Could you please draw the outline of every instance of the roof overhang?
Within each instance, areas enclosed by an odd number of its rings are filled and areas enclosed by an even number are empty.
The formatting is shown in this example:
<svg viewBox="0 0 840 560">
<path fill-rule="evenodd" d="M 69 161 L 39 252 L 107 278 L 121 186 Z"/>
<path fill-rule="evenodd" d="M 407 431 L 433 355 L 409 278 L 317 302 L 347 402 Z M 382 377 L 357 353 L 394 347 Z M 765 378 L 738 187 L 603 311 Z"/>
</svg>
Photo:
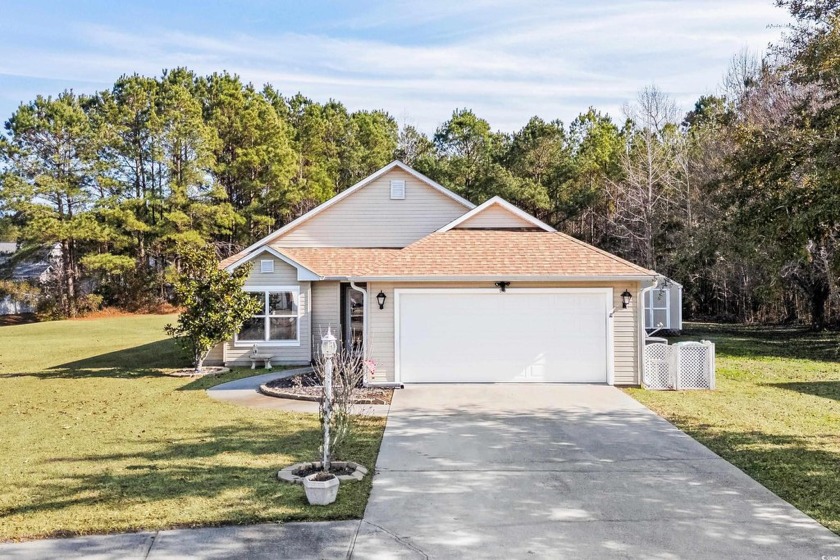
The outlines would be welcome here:
<svg viewBox="0 0 840 560">
<path fill-rule="evenodd" d="M 231 272 L 243 264 L 250 261 L 263 254 L 267 253 L 288 264 L 297 270 L 297 281 L 318 281 L 324 279 L 313 271 L 290 258 L 271 247 L 267 246 L 263 246 L 249 253 L 225 268 L 229 272 Z"/>
<path fill-rule="evenodd" d="M 638 282 L 650 281 L 655 277 L 651 275 L 599 275 L 595 276 L 589 275 L 585 276 L 551 275 L 513 275 L 495 274 L 495 275 L 429 276 L 356 276 L 325 278 L 326 279 L 361 281 L 372 282 L 473 282 L 496 281 L 500 280 L 522 282 L 619 282 L 623 281 Z"/>
<path fill-rule="evenodd" d="M 499 196 L 494 197 L 481 204 L 438 230 L 437 233 L 444 233 L 454 228 L 480 213 L 493 206 L 498 206 L 514 215 L 538 228 L 548 232 L 556 232 L 556 230 L 535 217 L 513 205 Z"/>
</svg>

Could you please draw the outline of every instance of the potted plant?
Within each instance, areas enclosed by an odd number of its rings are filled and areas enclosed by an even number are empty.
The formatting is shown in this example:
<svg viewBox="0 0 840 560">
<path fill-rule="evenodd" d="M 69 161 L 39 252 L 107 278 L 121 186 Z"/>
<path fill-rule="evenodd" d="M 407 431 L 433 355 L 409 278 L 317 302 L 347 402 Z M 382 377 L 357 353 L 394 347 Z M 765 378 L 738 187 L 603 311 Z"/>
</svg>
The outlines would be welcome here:
<svg viewBox="0 0 840 560">
<path fill-rule="evenodd" d="M 334 474 L 324 471 L 320 471 L 303 478 L 303 484 L 308 502 L 312 505 L 328 505 L 332 503 L 336 500 L 339 486 L 339 480 Z"/>
</svg>

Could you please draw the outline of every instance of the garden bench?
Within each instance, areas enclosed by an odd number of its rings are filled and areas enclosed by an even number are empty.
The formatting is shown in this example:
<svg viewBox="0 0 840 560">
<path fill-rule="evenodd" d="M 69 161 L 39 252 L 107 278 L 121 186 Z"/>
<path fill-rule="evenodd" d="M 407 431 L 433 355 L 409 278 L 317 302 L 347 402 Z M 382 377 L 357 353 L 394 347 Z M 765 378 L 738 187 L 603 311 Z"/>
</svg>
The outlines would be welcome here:
<svg viewBox="0 0 840 560">
<path fill-rule="evenodd" d="M 264 369 L 272 369 L 271 361 L 273 357 L 273 352 L 269 349 L 261 348 L 257 345 L 254 345 L 249 356 L 251 363 L 251 368 L 252 370 L 256 368 L 256 363 L 260 361 L 264 362 Z"/>
</svg>

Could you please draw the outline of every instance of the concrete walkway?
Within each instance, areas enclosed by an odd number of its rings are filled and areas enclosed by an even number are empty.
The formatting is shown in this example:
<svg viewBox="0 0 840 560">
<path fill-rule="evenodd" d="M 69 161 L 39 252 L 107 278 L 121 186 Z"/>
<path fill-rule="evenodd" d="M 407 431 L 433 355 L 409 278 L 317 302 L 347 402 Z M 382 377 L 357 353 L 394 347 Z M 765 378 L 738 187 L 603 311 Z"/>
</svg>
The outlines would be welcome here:
<svg viewBox="0 0 840 560">
<path fill-rule="evenodd" d="M 352 555 L 352 559 L 405 558 L 563 558 L 586 559 L 626 558 L 771 559 L 814 559 L 840 557 L 840 538 L 811 519 L 616 388 L 594 385 L 484 385 L 438 386 L 411 386 L 395 393 L 377 465 L 372 493 Z"/>
<path fill-rule="evenodd" d="M 302 413 L 318 413 L 319 406 L 317 402 L 278 398 L 267 396 L 259 392 L 259 387 L 269 381 L 290 377 L 311 371 L 310 366 L 292 369 L 280 370 L 270 373 L 260 374 L 221 384 L 207 390 L 207 394 L 212 398 L 232 404 L 254 408 L 278 410 Z M 357 414 L 381 416 L 388 416 L 389 405 L 356 405 L 354 408 Z"/>
<path fill-rule="evenodd" d="M 242 559 L 253 560 L 286 559 L 330 559 L 347 558 L 360 521 L 274 524 L 195 529 L 188 529 L 35 541 L 13 544 L 0 544 L 0 557 L 4 560 L 80 559 L 91 560 L 164 560 L 187 559 L 211 560 Z"/>
</svg>

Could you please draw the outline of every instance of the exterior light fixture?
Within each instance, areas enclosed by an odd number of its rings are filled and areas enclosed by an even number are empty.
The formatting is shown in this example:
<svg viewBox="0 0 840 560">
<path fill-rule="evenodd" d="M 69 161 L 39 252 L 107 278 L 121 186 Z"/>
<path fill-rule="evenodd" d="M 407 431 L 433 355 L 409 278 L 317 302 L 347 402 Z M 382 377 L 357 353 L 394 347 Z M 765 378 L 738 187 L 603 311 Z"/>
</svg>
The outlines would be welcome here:
<svg viewBox="0 0 840 560">
<path fill-rule="evenodd" d="M 499 289 L 501 293 L 502 293 L 506 292 L 506 288 L 510 285 L 510 281 L 499 281 L 494 283 Z"/>
<path fill-rule="evenodd" d="M 322 337 L 321 346 L 321 351 L 323 356 L 328 360 L 332 358 L 336 354 L 337 350 L 337 341 L 336 337 L 332 334 L 330 326 L 328 327 L 328 331 L 326 335 Z"/>
<path fill-rule="evenodd" d="M 386 297 L 385 292 L 381 291 L 377 294 L 376 299 L 380 310 L 384 309 L 385 299 L 386 301 Z"/>
<path fill-rule="evenodd" d="M 629 305 L 630 303 L 632 298 L 632 294 L 626 289 L 625 290 L 621 295 L 622 301 L 622 306 L 625 310 Z"/>
</svg>

